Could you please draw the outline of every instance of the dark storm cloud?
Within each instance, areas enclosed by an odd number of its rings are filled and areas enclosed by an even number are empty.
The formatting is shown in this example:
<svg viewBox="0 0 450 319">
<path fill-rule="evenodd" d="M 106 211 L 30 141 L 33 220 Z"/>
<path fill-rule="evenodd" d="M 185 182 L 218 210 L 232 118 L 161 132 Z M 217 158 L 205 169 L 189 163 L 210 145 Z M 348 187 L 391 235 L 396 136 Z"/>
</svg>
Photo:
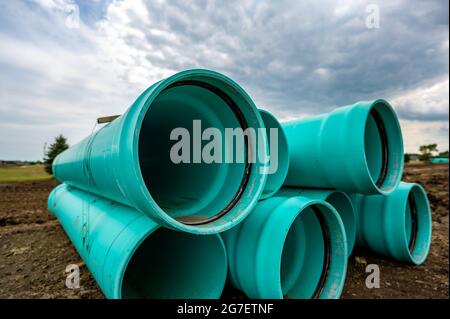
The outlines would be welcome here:
<svg viewBox="0 0 450 319">
<path fill-rule="evenodd" d="M 188 68 L 210 68 L 226 74 L 241 84 L 260 107 L 268 109 L 283 119 L 326 112 L 337 106 L 377 98 L 386 98 L 391 101 L 403 121 L 406 145 L 412 151 L 421 143 L 436 141 L 448 148 L 448 1 L 358 1 L 338 0 L 304 1 L 290 0 L 202 1 L 160 0 L 144 1 L 25 0 L 21 1 L 0 1 L 0 159 L 36 159 L 42 157 L 42 145 L 61 132 L 67 134 L 72 143 L 90 134 L 95 117 L 122 113 L 145 87 L 166 76 Z M 377 4 L 380 12 L 380 28 L 371 29 L 366 26 L 368 4 Z M 67 26 L 68 9 L 78 4 L 81 21 L 78 29 Z"/>
<path fill-rule="evenodd" d="M 448 3 L 444 1 L 399 1 L 379 2 L 380 18 L 380 29 L 369 29 L 366 25 L 366 5 L 374 1 L 352 5 L 345 1 L 318 1 L 314 2 L 280 1 L 275 5 L 259 1 L 241 3 L 230 1 L 204 2 L 171 1 L 170 5 L 147 2 L 149 21 L 141 25 L 137 22 L 134 26 L 145 32 L 147 42 L 163 54 L 158 57 L 149 52 L 147 59 L 154 64 L 171 69 L 182 69 L 196 67 L 211 67 L 230 74 L 251 91 L 256 101 L 289 112 L 316 113 L 363 99 L 394 96 L 400 92 L 411 90 L 422 85 L 427 81 L 448 75 Z M 153 28 L 164 31 L 175 38 L 171 40 L 163 34 L 155 34 L 151 32 Z M 443 114 L 430 114 L 429 119 L 441 118 Z M 415 114 L 402 114 L 406 117 L 416 118 Z"/>
</svg>

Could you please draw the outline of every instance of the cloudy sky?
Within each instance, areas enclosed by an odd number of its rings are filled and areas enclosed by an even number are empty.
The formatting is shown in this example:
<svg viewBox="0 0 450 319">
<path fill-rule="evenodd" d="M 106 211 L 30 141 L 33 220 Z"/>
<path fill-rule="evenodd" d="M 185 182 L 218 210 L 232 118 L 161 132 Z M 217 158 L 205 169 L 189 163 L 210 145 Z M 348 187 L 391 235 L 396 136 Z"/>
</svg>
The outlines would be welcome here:
<svg viewBox="0 0 450 319">
<path fill-rule="evenodd" d="M 440 150 L 448 150 L 449 116 L 449 28 L 447 0 L 423 1 L 400 0 L 384 1 L 332 0 L 310 1 L 287 0 L 267 1 L 185 1 L 131 0 L 119 1 L 97 0 L 24 0 L 0 2 L 0 159 L 38 160 L 42 158 L 44 142 L 50 142 L 59 133 L 66 135 L 72 145 L 92 132 L 97 117 L 123 113 L 141 91 L 156 81 L 181 70 L 192 68 L 209 68 L 229 75 L 244 87 L 259 107 L 268 109 L 283 120 L 327 112 L 338 106 L 376 98 L 384 98 L 391 102 L 399 114 L 404 133 L 406 151 L 413 152 L 423 143 L 438 143 Z"/>
</svg>

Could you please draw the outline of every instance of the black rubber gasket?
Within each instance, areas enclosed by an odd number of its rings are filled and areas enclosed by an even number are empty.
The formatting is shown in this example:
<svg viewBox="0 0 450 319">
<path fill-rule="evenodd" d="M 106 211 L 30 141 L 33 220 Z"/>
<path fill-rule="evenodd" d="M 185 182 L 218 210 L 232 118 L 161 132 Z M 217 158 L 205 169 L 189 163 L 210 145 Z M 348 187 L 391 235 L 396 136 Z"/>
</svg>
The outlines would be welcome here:
<svg viewBox="0 0 450 319">
<path fill-rule="evenodd" d="M 376 182 L 376 187 L 382 188 L 383 185 L 387 176 L 389 161 L 389 150 L 388 139 L 385 126 L 383 122 L 382 118 L 378 111 L 374 108 L 371 108 L 370 114 L 374 120 L 377 126 L 378 131 L 380 135 L 381 146 L 382 150 L 382 160 L 381 171 L 378 179 Z"/>
<path fill-rule="evenodd" d="M 418 227 L 418 216 L 417 207 L 414 198 L 414 196 L 411 192 L 408 196 L 408 201 L 410 209 L 409 213 L 411 217 L 411 234 L 409 240 L 408 248 L 411 254 L 412 254 L 415 247 L 417 241 Z"/>
<path fill-rule="evenodd" d="M 204 225 L 216 221 L 229 212 L 241 198 L 247 186 L 249 180 L 252 164 L 249 160 L 248 147 L 248 136 L 244 134 L 244 138 L 246 157 L 246 163 L 242 180 L 238 190 L 226 207 L 216 214 L 205 219 L 200 219 L 197 221 L 184 221 L 180 219 L 176 220 L 187 225 Z M 210 84 L 196 80 L 183 80 L 174 83 L 166 87 L 163 91 L 180 86 L 197 86 L 208 90 L 220 97 L 231 109 L 238 120 L 241 127 L 244 131 L 249 127 L 242 112 L 234 101 L 225 92 Z M 194 217 L 190 217 L 191 220 Z"/>
<path fill-rule="evenodd" d="M 331 262 L 331 240 L 329 230 L 324 217 L 320 209 L 312 205 L 311 208 L 314 212 L 318 219 L 321 227 L 323 237 L 324 245 L 324 260 L 321 275 L 319 281 L 313 294 L 311 299 L 319 299 L 325 287 L 326 280 L 327 280 L 330 268 Z"/>
</svg>

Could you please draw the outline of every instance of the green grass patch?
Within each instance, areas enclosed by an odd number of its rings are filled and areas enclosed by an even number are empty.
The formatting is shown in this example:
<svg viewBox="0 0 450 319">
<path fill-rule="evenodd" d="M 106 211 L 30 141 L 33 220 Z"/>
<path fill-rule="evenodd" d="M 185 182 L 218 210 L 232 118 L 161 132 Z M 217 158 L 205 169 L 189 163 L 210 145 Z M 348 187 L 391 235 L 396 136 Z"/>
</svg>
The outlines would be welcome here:
<svg viewBox="0 0 450 319">
<path fill-rule="evenodd" d="M 35 165 L 14 165 L 10 166 L 8 165 L 0 166 L 0 183 L 10 183 L 17 182 L 32 181 L 47 180 L 52 178 L 53 176 L 47 173 L 44 169 L 44 165 L 40 164 Z"/>
<path fill-rule="evenodd" d="M 411 161 L 405 164 L 408 166 L 423 166 L 427 164 L 428 163 L 422 162 L 424 161 L 414 160 L 416 161 Z"/>
</svg>

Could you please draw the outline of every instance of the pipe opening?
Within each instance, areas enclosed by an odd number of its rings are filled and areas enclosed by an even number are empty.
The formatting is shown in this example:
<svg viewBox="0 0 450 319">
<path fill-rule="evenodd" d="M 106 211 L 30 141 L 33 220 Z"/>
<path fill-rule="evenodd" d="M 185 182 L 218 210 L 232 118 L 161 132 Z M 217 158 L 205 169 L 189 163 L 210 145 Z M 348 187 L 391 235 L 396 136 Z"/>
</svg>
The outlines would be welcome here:
<svg viewBox="0 0 450 319">
<path fill-rule="evenodd" d="M 396 115 L 392 108 L 385 101 L 379 100 L 373 104 L 371 109 L 367 118 L 364 136 L 364 146 L 367 166 L 372 180 L 376 187 L 383 191 L 389 192 L 397 186 L 401 178 L 403 170 L 403 144 L 401 132 Z"/>
<path fill-rule="evenodd" d="M 298 299 L 319 298 L 329 293 L 327 286 L 330 278 L 329 274 L 332 260 L 332 240 L 328 225 L 329 221 L 324 216 L 323 210 L 315 205 L 311 205 L 302 212 L 296 219 L 289 230 L 283 249 L 281 263 L 280 277 L 283 296 L 287 299 L 292 298 Z M 343 260 L 345 262 L 347 255 Z"/>
<path fill-rule="evenodd" d="M 217 235 L 205 236 L 200 236 L 159 228 L 147 237 L 134 253 L 126 268 L 122 284 L 122 298 L 217 298 L 221 293 L 225 284 L 227 269 L 227 261 L 222 242 Z"/>
<path fill-rule="evenodd" d="M 373 108 L 370 113 L 366 123 L 365 136 L 365 151 L 368 167 L 372 178 L 376 183 L 377 187 L 382 187 L 383 184 L 386 177 L 388 166 L 388 146 L 386 132 L 383 122 L 378 112 Z"/>
<path fill-rule="evenodd" d="M 324 258 L 323 263 L 322 270 L 319 281 L 313 294 L 312 299 L 319 299 L 322 294 L 325 288 L 325 284 L 330 267 L 331 258 L 330 241 L 329 232 L 324 219 L 321 213 L 317 208 L 313 207 L 313 209 L 319 222 L 321 227 L 324 245 Z"/>
<path fill-rule="evenodd" d="M 405 221 L 406 237 L 408 240 L 408 248 L 411 254 L 413 252 L 414 248 L 417 238 L 418 225 L 417 224 L 417 209 L 413 195 L 410 193 L 408 196 L 407 206 L 405 216 Z"/>
<path fill-rule="evenodd" d="M 274 169 L 276 166 L 276 170 L 269 172 L 264 190 L 261 199 L 269 198 L 279 190 L 285 181 L 288 172 L 289 164 L 289 155 L 287 138 L 282 127 L 276 118 L 268 112 L 264 110 L 260 110 L 260 114 L 266 128 L 267 138 L 269 147 L 269 151 L 270 164 L 269 169 Z M 277 137 L 276 141 L 272 136 L 272 129 L 277 129 Z M 277 153 L 276 155 L 270 154 L 272 151 Z M 273 145 L 274 140 L 277 145 Z M 276 163 L 271 162 L 276 160 Z"/>
<path fill-rule="evenodd" d="M 405 212 L 405 243 L 412 262 L 416 264 L 420 264 L 426 259 L 429 249 L 431 238 L 431 212 L 425 191 L 419 186 L 416 185 L 411 188 L 406 205 Z"/>
<path fill-rule="evenodd" d="M 356 223 L 354 209 L 351 201 L 348 196 L 341 192 L 333 192 L 327 197 L 326 201 L 332 205 L 336 210 L 340 216 L 343 222 L 347 237 L 348 253 L 350 255 L 353 249 L 355 243 L 356 237 Z"/>
<path fill-rule="evenodd" d="M 245 138 L 244 162 L 223 163 L 207 163 L 202 156 L 203 147 L 210 142 L 212 137 L 203 141 L 201 134 L 207 128 L 217 128 L 225 136 L 225 128 L 241 128 L 245 130 L 248 126 L 240 109 L 248 107 L 248 102 L 236 93 L 232 96 L 216 86 L 196 80 L 183 80 L 170 85 L 157 96 L 149 107 L 142 124 L 139 140 L 139 160 L 142 175 L 149 193 L 160 208 L 172 218 L 187 225 L 201 225 L 218 219 L 230 211 L 240 199 L 248 182 L 252 164 L 247 162 L 249 139 Z M 177 142 L 187 146 L 176 153 L 184 158 L 182 163 L 174 163 L 170 156 L 172 148 Z M 189 133 L 188 140 L 179 135 L 177 140 L 170 140 L 170 133 L 177 128 L 185 128 Z M 200 120 L 201 132 L 194 128 L 193 120 Z M 221 153 L 225 155 L 225 149 L 230 146 L 222 139 Z M 187 156 L 185 150 L 189 150 Z"/>
</svg>

